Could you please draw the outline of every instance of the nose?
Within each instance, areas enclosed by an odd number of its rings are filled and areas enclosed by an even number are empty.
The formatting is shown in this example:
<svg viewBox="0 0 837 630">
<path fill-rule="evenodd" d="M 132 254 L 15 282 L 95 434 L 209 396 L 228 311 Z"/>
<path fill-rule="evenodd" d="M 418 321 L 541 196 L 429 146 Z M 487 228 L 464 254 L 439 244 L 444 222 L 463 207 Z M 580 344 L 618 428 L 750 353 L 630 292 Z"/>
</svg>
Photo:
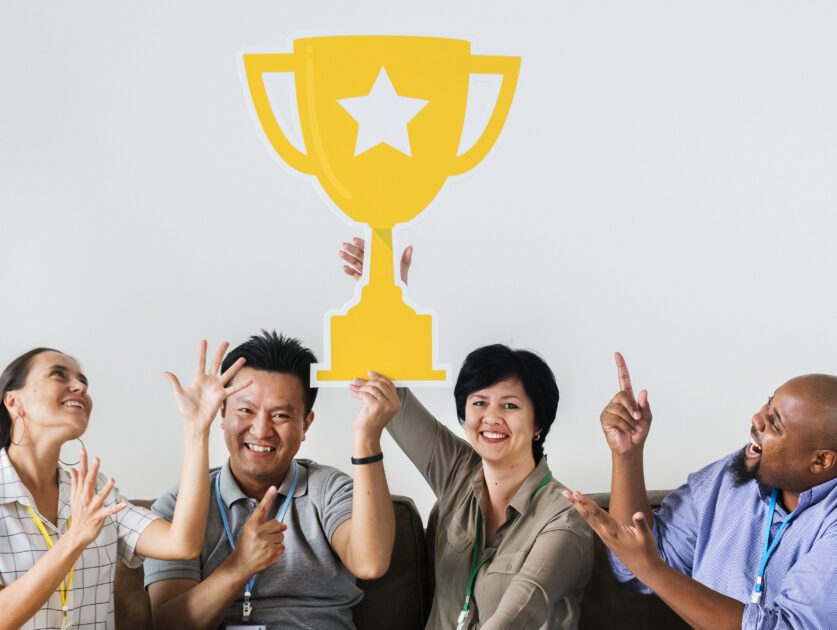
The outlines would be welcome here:
<svg viewBox="0 0 837 630">
<path fill-rule="evenodd" d="M 88 388 L 88 384 L 77 378 L 73 378 L 70 384 L 70 388 L 72 392 L 77 393 L 86 393 Z"/>
<path fill-rule="evenodd" d="M 764 406 L 752 417 L 752 424 L 759 433 L 763 432 L 766 426 L 766 406 Z"/>
<path fill-rule="evenodd" d="M 267 412 L 261 412 L 256 415 L 250 427 L 249 432 L 256 438 L 267 438 L 271 436 L 273 431 L 273 424 Z"/>
</svg>

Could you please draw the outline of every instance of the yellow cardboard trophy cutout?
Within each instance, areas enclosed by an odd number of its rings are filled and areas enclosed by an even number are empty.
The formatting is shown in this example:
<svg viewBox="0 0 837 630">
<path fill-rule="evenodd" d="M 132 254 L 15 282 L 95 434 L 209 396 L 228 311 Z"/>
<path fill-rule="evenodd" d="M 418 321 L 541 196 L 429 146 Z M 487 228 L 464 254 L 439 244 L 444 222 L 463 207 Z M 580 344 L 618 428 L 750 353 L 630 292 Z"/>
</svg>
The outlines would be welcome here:
<svg viewBox="0 0 837 630">
<path fill-rule="evenodd" d="M 477 165 L 490 151 L 503 127 L 513 99 L 520 67 L 520 57 L 471 55 L 469 41 L 429 37 L 391 36 L 331 36 L 295 39 L 293 53 L 243 54 L 244 71 L 255 113 L 271 146 L 288 165 L 302 173 L 314 175 L 330 198 L 348 217 L 371 226 L 371 247 L 367 285 L 363 287 L 360 301 L 344 314 L 333 315 L 326 322 L 326 364 L 312 366 L 312 384 L 327 385 L 364 377 L 371 369 L 401 383 L 447 380 L 446 370 L 434 368 L 433 320 L 431 314 L 418 314 L 402 300 L 402 287 L 395 283 L 392 238 L 393 226 L 413 220 L 435 198 L 449 176 L 463 174 Z M 457 155 L 462 133 L 471 74 L 503 75 L 497 102 L 481 137 L 463 154 Z M 264 77 L 266 73 L 294 73 L 298 110 L 306 154 L 294 147 L 278 124 L 268 98 Z"/>
</svg>

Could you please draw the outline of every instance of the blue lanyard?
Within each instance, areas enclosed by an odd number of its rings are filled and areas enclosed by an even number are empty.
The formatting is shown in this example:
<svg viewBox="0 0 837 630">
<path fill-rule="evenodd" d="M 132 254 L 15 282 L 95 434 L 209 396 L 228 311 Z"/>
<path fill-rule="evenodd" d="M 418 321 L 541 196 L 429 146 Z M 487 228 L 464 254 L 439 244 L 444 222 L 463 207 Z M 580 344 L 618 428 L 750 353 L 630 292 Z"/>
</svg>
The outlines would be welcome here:
<svg viewBox="0 0 837 630">
<path fill-rule="evenodd" d="M 770 540 L 770 532 L 778 496 L 778 488 L 772 488 L 770 503 L 765 525 L 764 541 L 763 550 L 751 597 L 751 602 L 759 604 L 763 593 L 763 579 L 767 564 L 792 518 L 797 514 L 796 509 L 787 515 L 781 524 L 772 542 Z"/>
<path fill-rule="evenodd" d="M 220 471 L 215 480 L 215 496 L 229 543 L 233 551 L 236 547 L 235 542 L 221 496 L 220 487 L 220 480 L 221 474 Z M 299 471 L 297 461 L 293 460 L 294 472 L 292 483 L 287 495 L 276 516 L 276 520 L 283 522 L 291 502 L 298 483 Z M 259 574 L 255 574 L 248 581 L 245 588 L 243 610 L 242 616 L 244 621 L 248 620 L 252 610 L 252 606 L 250 600 L 253 587 Z"/>
</svg>

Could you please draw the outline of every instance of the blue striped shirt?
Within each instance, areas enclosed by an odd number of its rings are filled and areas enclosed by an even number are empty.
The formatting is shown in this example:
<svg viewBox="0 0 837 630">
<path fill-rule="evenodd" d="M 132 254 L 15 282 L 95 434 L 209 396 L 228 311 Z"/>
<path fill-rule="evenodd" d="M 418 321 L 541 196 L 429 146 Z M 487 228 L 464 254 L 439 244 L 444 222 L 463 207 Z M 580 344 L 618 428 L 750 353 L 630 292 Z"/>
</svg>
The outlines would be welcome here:
<svg viewBox="0 0 837 630">
<path fill-rule="evenodd" d="M 662 559 L 669 565 L 716 591 L 745 603 L 742 629 L 837 629 L 837 478 L 801 492 L 796 515 L 790 522 L 766 567 L 761 604 L 749 603 L 762 552 L 765 525 L 769 509 L 770 489 L 754 481 L 736 487 L 730 465 L 734 453 L 688 476 L 686 484 L 667 495 L 655 517 L 653 528 Z M 650 593 L 614 555 L 610 554 L 612 570 L 618 579 L 643 592 Z M 771 530 L 771 541 L 788 512 L 778 503 L 773 516 Z"/>
</svg>

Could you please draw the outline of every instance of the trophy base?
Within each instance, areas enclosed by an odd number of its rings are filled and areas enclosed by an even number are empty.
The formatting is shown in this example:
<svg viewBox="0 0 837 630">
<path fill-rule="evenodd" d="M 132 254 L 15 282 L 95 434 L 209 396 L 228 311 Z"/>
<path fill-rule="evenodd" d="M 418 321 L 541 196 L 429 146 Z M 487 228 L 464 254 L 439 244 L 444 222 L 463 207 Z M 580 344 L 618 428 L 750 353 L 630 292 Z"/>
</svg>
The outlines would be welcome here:
<svg viewBox="0 0 837 630">
<path fill-rule="evenodd" d="M 357 378 L 368 378 L 368 372 L 375 371 L 396 382 L 432 381 L 443 382 L 447 381 L 447 370 L 433 368 L 433 334 L 432 314 L 418 314 L 404 303 L 398 294 L 397 300 L 387 300 L 386 308 L 382 309 L 380 303 L 373 304 L 362 301 L 344 315 L 333 315 L 330 319 L 330 365 L 314 364 L 311 371 L 312 384 L 347 382 Z"/>
</svg>

